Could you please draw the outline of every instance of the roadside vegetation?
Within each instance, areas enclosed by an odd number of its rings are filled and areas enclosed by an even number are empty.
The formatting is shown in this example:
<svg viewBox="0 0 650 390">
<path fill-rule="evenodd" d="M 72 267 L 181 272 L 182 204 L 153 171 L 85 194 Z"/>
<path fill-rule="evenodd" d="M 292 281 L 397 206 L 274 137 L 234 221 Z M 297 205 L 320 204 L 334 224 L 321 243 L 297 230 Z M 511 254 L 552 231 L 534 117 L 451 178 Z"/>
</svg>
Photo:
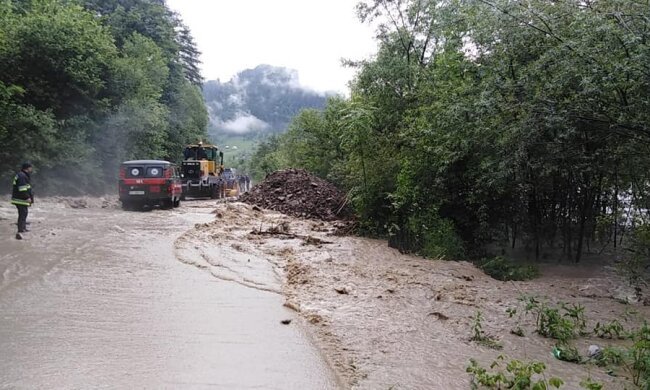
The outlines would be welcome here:
<svg viewBox="0 0 650 390">
<path fill-rule="evenodd" d="M 121 161 L 134 158 L 161 158 L 174 160 L 181 156 L 183 145 L 206 136 L 207 112 L 201 95 L 198 53 L 189 30 L 176 14 L 171 12 L 162 0 L 109 1 L 81 0 L 1 0 L 0 5 L 0 145 L 0 174 L 8 181 L 11 173 L 23 160 L 32 160 L 37 170 L 36 191 L 75 194 L 90 192 L 100 193 L 113 188 L 118 165 Z"/>
<path fill-rule="evenodd" d="M 510 1 L 502 0 L 403 1 L 367 0 L 358 4 L 359 19 L 377 26 L 378 53 L 370 59 L 348 62 L 358 70 L 349 99 L 331 98 L 325 110 L 304 110 L 294 119 L 287 133 L 264 142 L 252 159 L 251 168 L 258 176 L 285 167 L 305 168 L 345 188 L 360 220 L 360 229 L 364 234 L 387 237 L 395 248 L 435 258 L 492 258 L 490 244 L 498 243 L 502 248 L 524 248 L 540 261 L 547 252 L 558 258 L 580 263 L 585 254 L 623 247 L 634 249 L 625 254 L 622 267 L 631 278 L 641 277 L 650 264 L 647 229 L 650 206 L 650 82 L 648 41 L 650 37 L 650 17 L 646 2 L 612 0 L 551 2 L 543 0 Z M 506 269 L 504 279 L 533 276 L 532 268 L 519 275 Z M 488 262 L 487 269 L 500 271 L 502 260 Z"/>
<path fill-rule="evenodd" d="M 507 309 L 506 313 L 514 322 L 511 334 L 523 337 L 535 335 L 555 341 L 551 352 L 555 358 L 568 363 L 590 365 L 598 367 L 612 376 L 624 378 L 631 388 L 646 389 L 650 388 L 650 326 L 645 318 L 639 318 L 637 311 L 627 310 L 618 318 L 605 323 L 597 322 L 592 328 L 585 314 L 585 308 L 578 304 L 569 304 L 561 302 L 554 304 L 543 298 L 522 296 L 518 305 Z M 487 369 L 474 359 L 470 359 L 467 371 L 471 376 L 472 388 L 505 389 L 536 389 L 561 388 L 565 382 L 560 378 L 547 378 L 544 373 L 546 366 L 538 361 L 508 360 L 502 353 Z M 482 346 L 494 349 L 502 349 L 502 344 L 498 343 L 495 337 L 486 335 L 483 329 L 483 318 L 481 312 L 477 312 L 470 325 L 472 335 L 471 340 Z M 600 339 L 605 346 L 591 345 L 588 355 L 581 354 L 575 346 L 575 341 L 585 337 Z M 587 389 L 602 389 L 603 385 L 587 377 L 580 385 Z M 533 325 L 531 329 L 524 330 L 524 320 Z"/>
</svg>

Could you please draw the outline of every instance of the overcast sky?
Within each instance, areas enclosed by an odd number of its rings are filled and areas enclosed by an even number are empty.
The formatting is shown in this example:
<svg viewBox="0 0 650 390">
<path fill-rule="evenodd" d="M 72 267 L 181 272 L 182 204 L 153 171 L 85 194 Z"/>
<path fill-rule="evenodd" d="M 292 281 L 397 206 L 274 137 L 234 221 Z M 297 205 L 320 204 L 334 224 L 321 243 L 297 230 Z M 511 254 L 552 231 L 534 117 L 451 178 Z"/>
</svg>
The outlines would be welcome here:
<svg viewBox="0 0 650 390">
<path fill-rule="evenodd" d="M 341 58 L 359 59 L 366 58 L 376 51 L 372 28 L 363 24 L 356 18 L 355 9 L 356 0 L 167 0 L 169 7 L 178 12 L 191 31 L 202 54 L 202 74 L 208 80 L 219 79 L 227 81 L 239 71 L 262 64 L 287 67 L 298 70 L 302 84 L 315 90 L 347 92 L 346 84 L 352 77 L 355 71 L 341 67 Z"/>
</svg>

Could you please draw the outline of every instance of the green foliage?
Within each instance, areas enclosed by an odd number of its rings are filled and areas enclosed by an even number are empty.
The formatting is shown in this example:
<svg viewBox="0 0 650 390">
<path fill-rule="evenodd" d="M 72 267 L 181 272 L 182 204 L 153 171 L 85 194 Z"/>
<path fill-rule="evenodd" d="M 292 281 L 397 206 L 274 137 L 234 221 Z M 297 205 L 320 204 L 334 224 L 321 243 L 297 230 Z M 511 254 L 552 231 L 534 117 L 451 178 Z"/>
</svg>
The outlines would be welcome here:
<svg viewBox="0 0 650 390">
<path fill-rule="evenodd" d="M 604 338 L 611 339 L 615 338 L 620 339 L 624 338 L 624 330 L 623 326 L 619 321 L 615 319 L 605 324 L 597 323 L 593 331 L 594 335 L 600 338 Z"/>
<path fill-rule="evenodd" d="M 500 256 L 482 260 L 478 263 L 478 267 L 482 269 L 488 275 L 498 280 L 507 281 L 530 280 L 540 276 L 539 268 L 535 265 L 529 265 L 519 264 Z"/>
<path fill-rule="evenodd" d="M 476 360 L 470 358 L 470 364 L 465 371 L 473 376 L 471 385 L 473 389 L 485 388 L 490 389 L 539 390 L 554 388 L 560 388 L 565 383 L 557 377 L 546 378 L 544 374 L 546 367 L 543 363 L 534 361 L 530 362 L 524 362 L 517 360 L 512 360 L 508 362 L 504 370 L 498 370 L 492 373 L 485 368 L 480 366 Z M 498 368 L 505 360 L 504 356 L 500 356 L 491 364 L 490 369 Z"/>
<path fill-rule="evenodd" d="M 642 327 L 630 333 L 629 337 L 632 343 L 630 346 L 617 348 L 611 347 L 603 349 L 600 355 L 596 357 L 596 363 L 600 366 L 621 366 L 630 377 L 633 383 L 643 389 L 650 388 L 650 327 L 646 321 Z"/>
<path fill-rule="evenodd" d="M 580 382 L 580 386 L 585 389 L 590 390 L 602 390 L 604 386 L 600 383 L 594 381 L 590 378 L 587 378 L 587 379 Z"/>
<path fill-rule="evenodd" d="M 579 304 L 572 304 L 570 305 L 562 303 L 561 305 L 564 312 L 564 316 L 572 320 L 575 328 L 579 335 L 583 336 L 587 334 L 586 330 L 586 326 L 585 307 Z"/>
<path fill-rule="evenodd" d="M 279 137 L 275 136 L 272 136 L 265 141 L 261 142 L 256 151 L 252 156 L 249 169 L 254 179 L 258 181 L 262 179 L 267 175 L 275 171 L 289 167 L 286 159 L 285 152 L 281 146 Z"/>
<path fill-rule="evenodd" d="M 623 364 L 625 352 L 621 349 L 613 347 L 606 347 L 601 350 L 599 354 L 594 357 L 595 363 L 599 366 L 605 367 L 610 366 L 618 366 Z"/>
<path fill-rule="evenodd" d="M 629 248 L 627 254 L 617 266 L 619 271 L 626 279 L 631 286 L 638 287 L 644 285 L 648 285 L 650 265 L 650 224 L 644 224 L 635 227 Z"/>
<path fill-rule="evenodd" d="M 550 305 L 546 302 L 541 301 L 534 297 L 525 297 L 521 299 L 525 305 L 524 312 L 533 314 L 535 317 L 536 329 L 537 333 L 545 337 L 559 340 L 562 346 L 566 346 L 570 340 L 580 335 L 585 334 L 586 320 L 583 306 L 574 304 L 570 306 L 562 303 L 559 307 Z"/>
<path fill-rule="evenodd" d="M 557 345 L 553 348 L 553 353 L 556 358 L 563 361 L 575 363 L 582 363 L 583 359 L 576 348 L 565 343 Z"/>
<path fill-rule="evenodd" d="M 378 25 L 379 50 L 373 58 L 348 64 L 358 67 L 349 101 L 335 103 L 337 113 L 326 120 L 311 112 L 301 119 L 307 138 L 291 137 L 279 141 L 280 155 L 292 157 L 282 163 L 302 163 L 325 177 L 332 175 L 348 191 L 366 232 L 391 237 L 391 246 L 432 256 L 484 258 L 489 243 L 509 241 L 513 247 L 524 247 L 540 257 L 544 247 L 562 250 L 564 256 L 578 262 L 586 249 L 620 244 L 622 209 L 641 210 L 650 208 L 647 184 L 650 179 L 647 125 L 650 121 L 650 84 L 647 67 L 650 57 L 646 44 L 650 23 L 647 5 L 642 2 L 611 0 L 592 2 L 527 0 L 524 4 L 507 0 L 481 1 L 401 1 L 375 0 L 362 2 L 358 8 L 360 20 Z M 634 208 L 622 203 L 630 198 Z"/>
<path fill-rule="evenodd" d="M 84 114 L 90 110 L 97 110 L 101 108 L 101 95 L 105 86 L 105 79 L 117 54 L 110 32 L 90 13 L 81 7 L 53 0 L 44 0 L 30 3 L 30 7 L 23 15 L 15 11 L 8 17 L 12 20 L 6 27 L 5 35 L 8 44 L 1 54 L 0 69 L 2 80 L 5 84 L 20 86 L 26 91 L 19 98 L 21 104 L 32 106 L 39 110 L 52 112 L 58 120 L 67 119 L 71 116 Z"/>
<path fill-rule="evenodd" d="M 633 383 L 644 388 L 650 387 L 650 327 L 646 321 L 640 329 L 630 335 L 633 342 L 632 347 L 628 349 L 627 354 L 629 364 L 628 366 L 632 374 Z"/>
<path fill-rule="evenodd" d="M 4 148 L 0 152 L 0 171 L 5 179 L 23 160 L 32 160 L 39 178 L 35 182 L 38 193 L 49 192 L 78 194 L 112 189 L 119 162 L 132 158 L 177 158 L 185 143 L 204 137 L 207 124 L 207 113 L 199 90 L 185 74 L 182 68 L 198 59 L 180 55 L 188 38 L 183 42 L 175 28 L 180 22 L 163 3 L 143 0 L 87 1 L 40 0 L 25 2 L 0 1 L 0 140 Z"/>
<path fill-rule="evenodd" d="M 483 319 L 481 311 L 477 311 L 476 315 L 473 319 L 472 327 L 472 336 L 470 340 L 475 342 L 486 347 L 499 350 L 503 348 L 503 347 L 498 341 L 495 337 L 487 334 L 483 330 L 482 323 Z"/>
<path fill-rule="evenodd" d="M 542 307 L 538 312 L 537 331 L 539 334 L 545 337 L 556 339 L 562 342 L 565 342 L 575 337 L 575 331 L 574 324 L 571 320 L 564 316 L 562 316 L 557 308 L 546 307 Z"/>
</svg>

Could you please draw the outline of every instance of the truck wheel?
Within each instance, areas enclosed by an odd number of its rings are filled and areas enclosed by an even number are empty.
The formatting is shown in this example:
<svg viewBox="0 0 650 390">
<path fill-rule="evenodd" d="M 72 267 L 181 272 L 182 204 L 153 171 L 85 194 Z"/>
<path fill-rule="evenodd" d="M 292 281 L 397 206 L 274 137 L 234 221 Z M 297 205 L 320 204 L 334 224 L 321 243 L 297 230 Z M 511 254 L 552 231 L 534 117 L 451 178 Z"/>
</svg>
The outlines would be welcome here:
<svg viewBox="0 0 650 390">
<path fill-rule="evenodd" d="M 180 204 L 181 200 L 179 199 L 177 199 L 173 201 L 173 207 L 176 208 L 180 206 Z"/>
<path fill-rule="evenodd" d="M 172 199 L 165 199 L 161 201 L 160 207 L 165 210 L 170 209 L 173 207 L 173 203 Z"/>
<path fill-rule="evenodd" d="M 210 195 L 211 199 L 218 199 L 219 197 L 219 189 L 218 185 L 215 185 L 213 184 L 210 189 Z"/>
</svg>

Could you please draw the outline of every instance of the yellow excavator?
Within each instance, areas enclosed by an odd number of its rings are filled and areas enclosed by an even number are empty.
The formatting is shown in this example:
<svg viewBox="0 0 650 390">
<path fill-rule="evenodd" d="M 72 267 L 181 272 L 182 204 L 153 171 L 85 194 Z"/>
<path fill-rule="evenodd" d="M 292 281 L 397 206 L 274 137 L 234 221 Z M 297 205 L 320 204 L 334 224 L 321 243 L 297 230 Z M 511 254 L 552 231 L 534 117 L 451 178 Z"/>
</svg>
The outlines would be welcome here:
<svg viewBox="0 0 650 390">
<path fill-rule="evenodd" d="M 247 191 L 249 186 L 250 181 L 247 176 L 236 176 L 233 168 L 224 168 L 223 159 L 223 153 L 216 145 L 200 143 L 187 145 L 183 153 L 184 159 L 181 164 L 181 173 L 183 193 L 183 198 L 187 197 L 202 198 L 209 197 L 213 199 L 218 199 L 237 196 L 242 190 Z M 245 185 L 240 187 L 240 183 Z"/>
</svg>

